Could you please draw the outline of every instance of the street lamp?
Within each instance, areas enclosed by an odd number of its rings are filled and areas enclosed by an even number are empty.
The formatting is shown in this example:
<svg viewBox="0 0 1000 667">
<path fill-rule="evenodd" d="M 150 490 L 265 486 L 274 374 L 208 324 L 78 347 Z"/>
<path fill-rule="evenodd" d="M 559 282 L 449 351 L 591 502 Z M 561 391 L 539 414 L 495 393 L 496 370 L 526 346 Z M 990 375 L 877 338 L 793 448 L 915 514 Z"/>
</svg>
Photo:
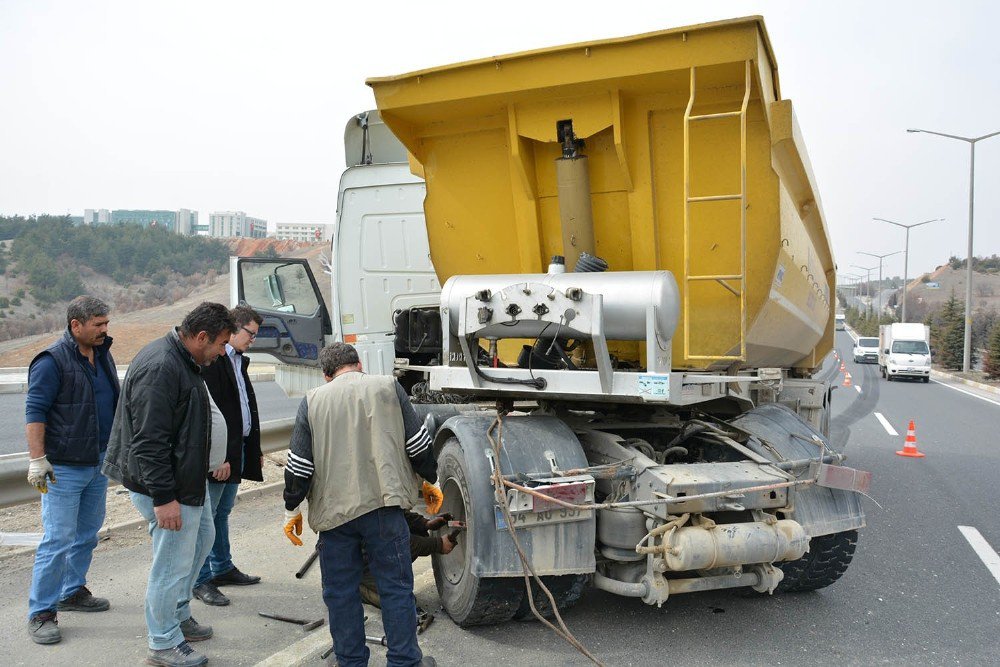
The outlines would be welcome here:
<svg viewBox="0 0 1000 667">
<path fill-rule="evenodd" d="M 906 230 L 906 235 L 904 261 L 904 273 L 903 296 L 902 311 L 901 322 L 907 322 L 907 311 L 906 307 L 907 301 L 908 271 L 908 251 L 909 233 L 911 228 L 916 227 L 938 221 L 942 221 L 944 219 L 935 219 L 907 225 L 894 221 L 876 217 L 874 220 L 886 222 L 897 226 L 902 227 Z"/>
<path fill-rule="evenodd" d="M 882 300 L 883 278 L 882 266 L 884 258 L 898 254 L 903 251 L 897 251 L 890 253 L 880 255 L 863 251 L 858 251 L 859 253 L 879 259 L 879 277 L 878 300 L 879 307 L 877 313 L 877 318 L 880 322 L 882 314 Z"/>
<path fill-rule="evenodd" d="M 906 130 L 911 133 L 925 133 L 966 142 L 970 144 L 970 174 L 969 197 L 969 211 L 966 296 L 965 305 L 965 319 L 963 365 L 963 372 L 969 372 L 971 367 L 972 285 L 973 240 L 975 165 L 975 143 L 999 135 L 1000 131 L 994 132 L 977 137 L 967 137 L 913 128 Z"/>
<path fill-rule="evenodd" d="M 856 264 L 851 264 L 852 267 L 866 271 L 866 287 L 865 291 L 868 298 L 867 311 L 869 318 L 871 313 L 870 272 L 879 267 L 863 267 Z"/>
</svg>

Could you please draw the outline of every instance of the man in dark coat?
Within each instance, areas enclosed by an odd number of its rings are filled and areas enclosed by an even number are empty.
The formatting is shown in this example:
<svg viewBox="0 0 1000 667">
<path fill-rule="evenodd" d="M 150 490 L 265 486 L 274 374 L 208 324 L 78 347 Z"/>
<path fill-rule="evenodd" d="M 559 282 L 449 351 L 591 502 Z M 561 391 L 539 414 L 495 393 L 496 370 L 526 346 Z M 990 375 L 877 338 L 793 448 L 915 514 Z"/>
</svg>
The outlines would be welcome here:
<svg viewBox="0 0 1000 667">
<path fill-rule="evenodd" d="M 243 479 L 263 481 L 262 470 L 263 459 L 260 446 L 260 425 L 254 391 L 248 373 L 249 360 L 244 354 L 255 339 L 262 321 L 261 316 L 248 306 L 240 305 L 230 311 L 237 327 L 225 347 L 226 352 L 204 371 L 203 376 L 214 401 L 225 418 L 228 432 L 226 459 L 220 468 L 209 474 L 209 492 L 213 511 L 216 535 L 212 550 L 201 571 L 193 591 L 196 597 L 209 605 L 222 606 L 230 604 L 230 599 L 217 588 L 223 585 L 249 585 L 259 583 L 260 577 L 245 574 L 234 565 L 231 555 L 228 520 L 233 507 L 239 483 Z"/>
</svg>

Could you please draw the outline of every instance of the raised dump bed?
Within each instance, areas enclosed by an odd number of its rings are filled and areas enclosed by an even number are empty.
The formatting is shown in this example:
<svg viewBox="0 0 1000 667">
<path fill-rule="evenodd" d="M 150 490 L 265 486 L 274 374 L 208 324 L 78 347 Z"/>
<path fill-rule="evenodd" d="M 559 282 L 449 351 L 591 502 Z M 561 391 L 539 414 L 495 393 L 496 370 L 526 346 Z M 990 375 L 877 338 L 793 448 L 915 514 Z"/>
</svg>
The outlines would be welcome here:
<svg viewBox="0 0 1000 667">
<path fill-rule="evenodd" d="M 571 268 L 582 250 L 605 259 L 611 271 L 670 270 L 676 278 L 683 302 L 673 345 L 673 367 L 683 369 L 750 367 L 815 368 L 833 345 L 834 263 L 817 190 L 790 101 L 781 99 L 776 66 L 762 18 L 749 17 L 628 37 L 542 49 L 370 80 L 383 119 L 410 152 L 412 168 L 427 180 L 425 211 L 432 257 L 441 284 L 455 274 L 543 273 L 552 255 L 565 255 Z M 641 345 L 621 342 L 615 354 L 643 363 Z"/>
</svg>

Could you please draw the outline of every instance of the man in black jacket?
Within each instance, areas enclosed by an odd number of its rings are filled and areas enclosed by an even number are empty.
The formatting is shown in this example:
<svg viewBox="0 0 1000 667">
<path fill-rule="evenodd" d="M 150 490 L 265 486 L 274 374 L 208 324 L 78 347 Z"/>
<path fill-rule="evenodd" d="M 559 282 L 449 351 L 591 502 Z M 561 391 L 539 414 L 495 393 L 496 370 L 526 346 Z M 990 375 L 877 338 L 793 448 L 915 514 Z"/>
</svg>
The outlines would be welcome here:
<svg viewBox="0 0 1000 667">
<path fill-rule="evenodd" d="M 215 539 L 211 508 L 206 502 L 211 421 L 208 391 L 201 376 L 202 366 L 216 361 L 236 327 L 226 306 L 205 302 L 186 315 L 180 327 L 144 347 L 133 360 L 126 375 L 122 394 L 115 416 L 103 470 L 108 477 L 120 482 L 130 491 L 132 502 L 149 523 L 153 552 L 145 605 L 149 650 L 147 663 L 171 667 L 196 667 L 206 663 L 208 658 L 192 649 L 187 642 L 211 638 L 212 628 L 198 624 L 191 616 L 189 603 L 194 581 Z"/>
<path fill-rule="evenodd" d="M 255 395 L 248 373 L 249 359 L 244 356 L 255 338 L 262 322 L 261 316 L 248 306 L 240 305 L 230 311 L 237 327 L 225 347 L 225 353 L 204 370 L 203 377 L 212 397 L 225 419 L 228 433 L 225 461 L 219 469 L 209 474 L 209 493 L 213 512 L 216 535 L 212 550 L 198 577 L 193 590 L 195 597 L 210 605 L 221 606 L 230 604 L 230 599 L 217 588 L 221 585 L 249 585 L 259 583 L 260 577 L 245 574 L 234 565 L 231 556 L 228 519 L 234 504 L 240 479 L 263 481 L 262 470 L 263 459 L 260 447 L 260 425 Z"/>
</svg>

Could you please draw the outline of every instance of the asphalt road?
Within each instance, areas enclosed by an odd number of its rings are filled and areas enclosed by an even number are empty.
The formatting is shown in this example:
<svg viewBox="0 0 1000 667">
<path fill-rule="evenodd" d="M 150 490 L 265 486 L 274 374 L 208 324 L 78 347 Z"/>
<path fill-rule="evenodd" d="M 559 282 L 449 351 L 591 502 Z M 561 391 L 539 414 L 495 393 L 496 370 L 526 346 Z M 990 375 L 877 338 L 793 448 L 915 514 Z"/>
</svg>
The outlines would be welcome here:
<svg viewBox="0 0 1000 667">
<path fill-rule="evenodd" d="M 24 436 L 24 394 L 0 394 L 0 455 L 26 452 L 26 447 Z M 290 417 L 294 417 L 301 398 L 289 399 L 275 382 L 260 382 L 253 385 L 256 393 L 261 421 Z"/>
<path fill-rule="evenodd" d="M 862 531 L 855 559 L 844 577 L 833 586 L 815 593 L 765 597 L 730 591 L 675 596 L 660 609 L 591 589 L 564 617 L 571 631 L 607 665 L 921 665 L 1000 664 L 1000 585 L 957 527 L 975 527 L 995 551 L 1000 545 L 997 487 L 1000 458 L 995 431 L 1000 419 L 1000 405 L 936 383 L 885 382 L 876 376 L 876 367 L 853 364 L 848 335 L 838 331 L 837 346 L 860 390 L 840 386 L 834 393 L 833 438 L 842 442 L 850 466 L 873 471 L 872 500 L 865 503 L 869 525 Z M 271 495 L 239 504 L 233 514 L 233 554 L 240 569 L 265 576 L 262 585 L 231 590 L 232 607 L 208 608 L 194 601 L 196 618 L 215 626 L 217 637 L 197 647 L 210 655 L 212 665 L 250 665 L 280 653 L 270 664 L 316 664 L 329 636 L 258 618 L 257 610 L 276 610 L 311 618 L 324 614 L 316 570 L 300 582 L 291 577 L 309 551 L 288 546 L 281 532 L 280 497 Z M 115 536 L 98 548 L 90 578 L 91 589 L 112 599 L 113 609 L 106 614 L 60 614 L 65 641 L 54 647 L 36 647 L 25 636 L 24 625 L 30 556 L 5 562 L 0 571 L 0 645 L 6 664 L 39 664 L 71 659 L 76 664 L 107 664 L 107 651 L 114 651 L 114 664 L 137 664 L 143 657 L 142 593 L 148 565 L 148 538 L 138 529 L 128 536 Z M 442 613 L 421 639 L 421 646 L 442 665 L 587 665 L 577 652 L 538 623 L 514 623 L 468 630 L 459 629 Z M 425 558 L 415 564 L 417 600 L 430 610 L 438 608 L 436 589 Z M 918 445 L 926 459 L 898 457 L 910 418 L 915 421 Z M 378 612 L 370 609 L 369 634 L 381 635 Z M 384 649 L 373 647 L 373 665 L 384 664 Z M 893 437 L 875 415 L 877 411 L 898 434 Z M 831 364 L 828 372 L 844 379 Z"/>
</svg>

